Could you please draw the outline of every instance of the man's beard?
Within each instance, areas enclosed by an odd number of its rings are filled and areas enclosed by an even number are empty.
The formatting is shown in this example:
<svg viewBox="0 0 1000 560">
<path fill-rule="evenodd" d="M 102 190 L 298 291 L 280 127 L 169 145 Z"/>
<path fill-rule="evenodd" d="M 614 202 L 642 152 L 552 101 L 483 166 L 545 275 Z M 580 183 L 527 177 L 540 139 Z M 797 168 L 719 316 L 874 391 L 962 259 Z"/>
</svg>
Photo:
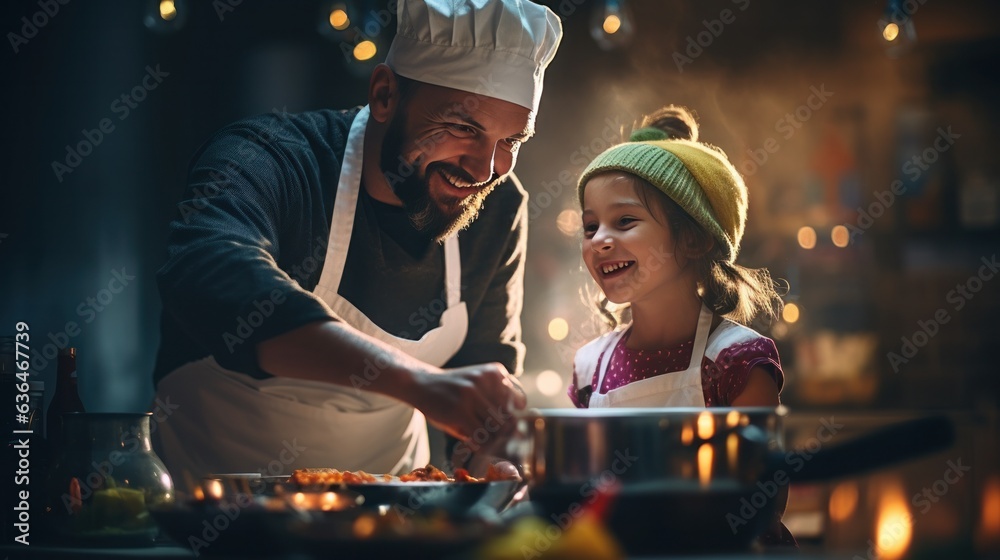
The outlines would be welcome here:
<svg viewBox="0 0 1000 560">
<path fill-rule="evenodd" d="M 432 175 L 442 171 L 467 183 L 477 183 L 464 169 L 442 162 L 433 162 L 427 165 L 424 176 L 420 176 L 419 167 L 422 161 L 407 162 L 403 159 L 402 150 L 405 141 L 402 124 L 405 120 L 403 113 L 397 113 L 388 127 L 383 144 L 380 159 L 381 169 L 393 191 L 400 200 L 411 222 L 416 229 L 440 243 L 459 231 L 468 227 L 477 217 L 486 197 L 503 178 L 495 175 L 486 186 L 474 194 L 461 198 L 453 198 L 437 201 L 431 197 L 429 180 Z M 470 192 L 476 188 L 470 186 Z"/>
</svg>

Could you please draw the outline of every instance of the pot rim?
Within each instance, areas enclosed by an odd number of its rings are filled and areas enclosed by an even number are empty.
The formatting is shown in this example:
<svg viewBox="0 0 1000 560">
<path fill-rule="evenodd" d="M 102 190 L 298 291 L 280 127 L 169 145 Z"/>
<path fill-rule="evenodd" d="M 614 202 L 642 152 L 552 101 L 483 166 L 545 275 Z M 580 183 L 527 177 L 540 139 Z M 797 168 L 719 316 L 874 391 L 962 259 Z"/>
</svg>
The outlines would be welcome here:
<svg viewBox="0 0 1000 560">
<path fill-rule="evenodd" d="M 724 416 L 733 411 L 743 414 L 758 416 L 763 415 L 771 415 L 784 418 L 788 413 L 788 408 L 783 405 L 775 407 L 711 407 L 701 408 L 695 407 L 627 408 L 599 408 L 595 409 L 559 408 L 535 408 L 518 411 L 517 416 L 524 419 L 572 419 L 611 418 L 688 418 L 706 412 L 716 415 Z"/>
</svg>

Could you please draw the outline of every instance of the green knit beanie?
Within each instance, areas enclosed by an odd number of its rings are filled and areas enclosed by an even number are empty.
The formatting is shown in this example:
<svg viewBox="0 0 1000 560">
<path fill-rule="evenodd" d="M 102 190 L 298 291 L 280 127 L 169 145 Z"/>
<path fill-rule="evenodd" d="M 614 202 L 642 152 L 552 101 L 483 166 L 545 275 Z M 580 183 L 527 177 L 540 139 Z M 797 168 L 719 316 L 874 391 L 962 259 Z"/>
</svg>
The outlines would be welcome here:
<svg viewBox="0 0 1000 560">
<path fill-rule="evenodd" d="M 585 184 L 595 175 L 610 171 L 620 171 L 634 175 L 650 183 L 668 196 L 714 237 L 723 247 L 727 261 L 731 263 L 735 261 L 745 226 L 747 209 L 747 188 L 741 176 L 722 151 L 703 143 L 686 140 L 668 139 L 666 132 L 655 128 L 642 128 L 633 132 L 629 141 L 612 147 L 596 157 L 583 172 L 578 183 L 578 195 L 582 205 Z"/>
</svg>

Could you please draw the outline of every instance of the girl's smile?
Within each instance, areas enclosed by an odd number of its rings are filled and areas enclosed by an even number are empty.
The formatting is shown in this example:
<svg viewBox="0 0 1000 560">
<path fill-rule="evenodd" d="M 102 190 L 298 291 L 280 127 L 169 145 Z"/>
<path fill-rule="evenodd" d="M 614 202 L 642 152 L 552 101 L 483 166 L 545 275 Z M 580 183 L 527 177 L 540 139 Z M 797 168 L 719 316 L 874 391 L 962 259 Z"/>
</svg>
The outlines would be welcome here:
<svg viewBox="0 0 1000 560">
<path fill-rule="evenodd" d="M 585 187 L 584 196 L 582 256 L 587 268 L 609 300 L 616 303 L 629 303 L 645 299 L 676 279 L 680 269 L 673 257 L 674 239 L 665 216 L 655 215 L 638 194 L 640 187 L 622 172 L 608 172 L 592 177 Z"/>
</svg>

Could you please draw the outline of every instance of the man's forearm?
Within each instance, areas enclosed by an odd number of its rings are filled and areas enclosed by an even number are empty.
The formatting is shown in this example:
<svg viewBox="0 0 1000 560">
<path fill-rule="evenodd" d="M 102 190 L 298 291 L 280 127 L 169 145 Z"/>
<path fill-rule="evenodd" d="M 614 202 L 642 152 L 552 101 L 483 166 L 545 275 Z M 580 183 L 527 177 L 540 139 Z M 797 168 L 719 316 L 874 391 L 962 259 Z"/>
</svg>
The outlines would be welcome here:
<svg viewBox="0 0 1000 560">
<path fill-rule="evenodd" d="M 273 338 L 257 343 L 257 354 L 260 367 L 268 373 L 277 376 L 324 382 L 353 387 L 386 395 L 409 403 L 416 377 L 424 373 L 438 373 L 439 369 L 410 356 L 341 322 L 327 321 L 311 323 Z"/>
</svg>

